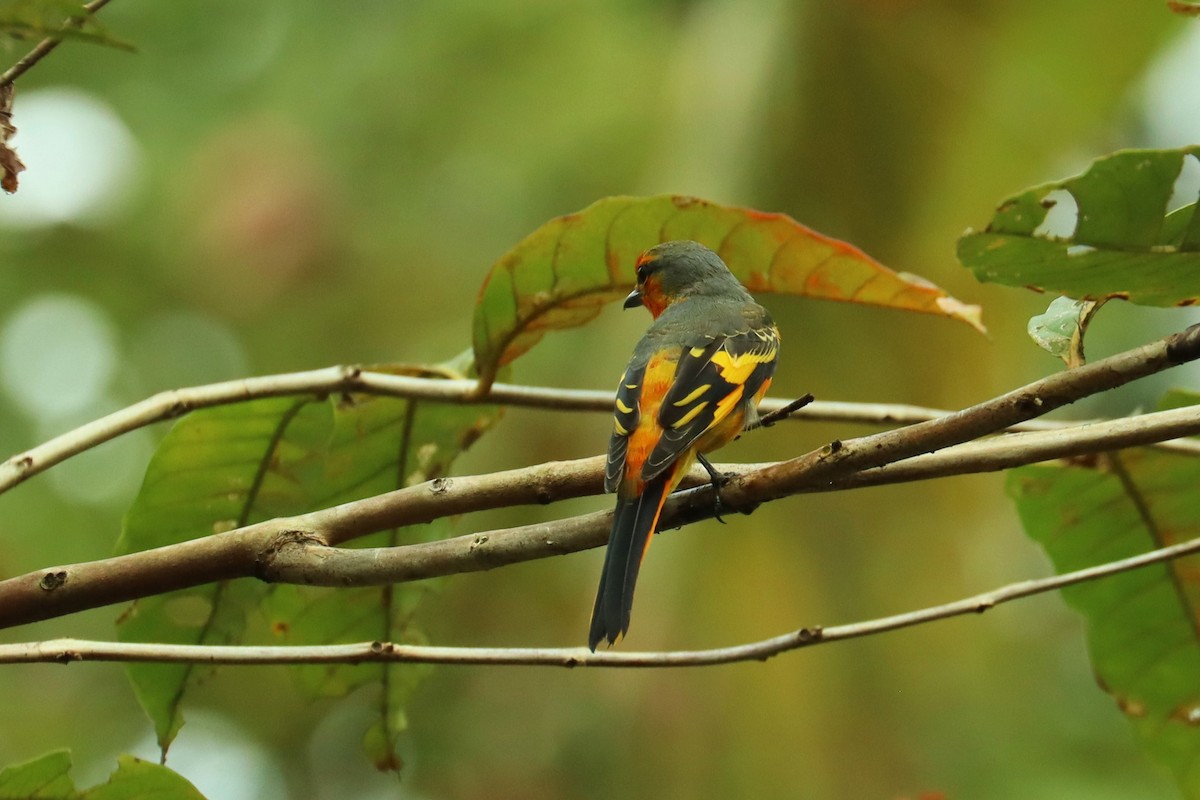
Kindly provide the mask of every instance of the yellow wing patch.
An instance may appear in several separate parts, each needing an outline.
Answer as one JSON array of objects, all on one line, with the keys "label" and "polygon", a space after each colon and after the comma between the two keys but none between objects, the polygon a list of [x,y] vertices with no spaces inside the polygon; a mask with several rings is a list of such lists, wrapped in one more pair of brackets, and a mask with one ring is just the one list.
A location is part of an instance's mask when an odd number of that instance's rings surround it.
[{"label": "yellow wing patch", "polygon": [[677,429],[689,423],[707,407],[709,403],[707,400],[698,404],[690,410],[670,427]]},{"label": "yellow wing patch", "polygon": [[[681,400],[675,401],[672,405],[676,407],[682,407],[691,403],[706,392],[712,388],[712,384],[706,383],[698,387]],[[686,418],[690,419],[695,415],[693,413]]]},{"label": "yellow wing patch", "polygon": [[771,347],[763,351],[749,351],[734,355],[724,350],[720,350],[713,354],[710,360],[717,368],[722,378],[731,384],[738,385],[745,383],[757,365],[775,360],[777,348]]},{"label": "yellow wing patch", "polygon": [[731,392],[718,402],[711,427],[727,417],[730,412],[742,398],[744,389],[744,385],[739,383],[735,390]]}]

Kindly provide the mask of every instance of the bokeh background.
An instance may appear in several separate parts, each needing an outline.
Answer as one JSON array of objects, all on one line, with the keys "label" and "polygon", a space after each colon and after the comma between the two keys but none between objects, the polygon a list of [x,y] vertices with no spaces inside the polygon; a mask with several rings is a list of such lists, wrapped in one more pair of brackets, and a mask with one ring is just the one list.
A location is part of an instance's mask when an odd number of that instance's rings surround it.
[{"label": "bokeh background", "polygon": [[[1200,25],[1157,2],[1038,0],[784,2],[780,0],[355,2],[188,0],[152,4],[115,0],[102,17],[138,54],[70,42],[19,81],[14,120],[26,171],[18,195],[0,197],[0,457],[165,388],[342,363],[444,360],[468,347],[473,298],[489,264],[541,222],[611,194],[683,193],[784,213],[984,306],[990,339],[947,321],[838,304],[765,297],[785,335],[777,395],[963,407],[1058,368],[1025,337],[1024,325],[1050,298],[978,283],[953,260],[955,238],[1011,192],[1081,170],[1090,159],[1124,146],[1179,146],[1200,140]],[[767,663],[681,671],[442,668],[423,686],[410,710],[402,780],[374,773],[358,752],[372,698],[306,705],[281,669],[226,669],[195,696],[169,762],[214,798],[774,797],[785,798],[1171,798],[1172,784],[1137,752],[1119,711],[1092,681],[1079,620],[1053,596],[1021,601],[988,614],[782,656]],[[731,645],[807,625],[846,623],[934,604],[1050,571],[1038,549],[1023,537],[996,475],[785,500],[745,517],[659,536],[643,571],[629,649]],[[4,667],[0,683],[0,766],[70,746],[81,784],[102,780],[121,751],[155,757],[150,731],[117,665]],[[0,496],[0,575],[108,555],[161,428],[131,434]],[[446,580],[423,613],[432,642],[451,645],[581,645],[602,556],[595,552]],[[610,309],[586,329],[551,336],[514,366],[519,383],[609,389],[647,319]],[[599,453],[606,444],[608,417],[514,410],[458,464],[471,473]],[[1094,323],[1090,355],[1103,355],[1183,326],[1186,313],[1109,306]],[[729,460],[783,458],[869,427],[792,424],[744,439],[721,454]],[[110,638],[116,608],[0,633],[3,642],[63,635]],[[1197,385],[1196,374],[1177,373],[1068,411],[1071,416],[1130,413],[1170,384]],[[464,518],[464,532],[606,507],[597,499]],[[0,50],[11,63],[27,45]]]}]

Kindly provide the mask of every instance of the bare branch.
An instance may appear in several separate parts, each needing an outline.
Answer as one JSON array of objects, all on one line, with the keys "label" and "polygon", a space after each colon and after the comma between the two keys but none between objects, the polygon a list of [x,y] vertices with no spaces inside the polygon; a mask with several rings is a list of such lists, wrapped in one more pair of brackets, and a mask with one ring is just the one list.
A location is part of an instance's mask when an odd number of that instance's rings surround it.
[{"label": "bare branch", "polygon": [[949,618],[987,611],[1002,603],[1157,564],[1200,551],[1200,538],[1116,561],[1052,577],[1022,581],[953,602],[867,621],[831,627],[811,626],[768,639],[730,647],[693,651],[653,652],[590,652],[584,648],[472,648],[400,645],[378,642],[300,647],[264,646],[220,646],[103,642],[64,639],[42,642],[0,644],[0,663],[69,663],[77,661],[231,664],[243,665],[356,663],[379,662],[580,667],[691,667],[764,660],[783,653],[816,645],[869,636]]},{"label": "bare branch", "polygon": [[[262,578],[275,582],[331,586],[374,585],[403,582],[488,569],[534,559],[571,553],[604,545],[611,526],[611,511],[601,511],[556,521],[469,534],[437,541],[390,548],[335,549],[310,540],[295,539],[275,549],[260,564]],[[1200,434],[1200,407],[1189,407],[1059,431],[1016,434],[994,440],[970,443],[821,482],[806,481],[806,458],[765,465],[720,465],[733,478],[722,490],[722,506],[748,510],[771,498],[777,484],[792,482],[792,493],[821,492],[1006,469],[1030,463],[1146,444],[1166,437]],[[660,529],[669,529],[712,517],[714,508],[710,484],[702,470],[696,468],[688,478],[696,488],[673,496],[664,507]],[[588,465],[595,471],[588,481],[601,482],[603,466],[599,458]],[[844,446],[867,447],[875,437],[865,437]],[[758,477],[770,471],[777,475],[770,483],[758,484]]]},{"label": "bare branch", "polygon": [[[296,517],[273,520],[205,538],[95,562],[45,569],[0,582],[0,628],[12,626],[183,587],[238,577],[342,586],[404,581],[478,570],[602,545],[610,523],[610,512],[396,548],[342,550],[328,546],[373,532],[464,512],[599,492],[601,458],[553,463],[491,475],[439,480]],[[1025,434],[1016,447],[987,442],[912,459],[913,455],[951,446],[1087,395],[1200,356],[1199,326],[1147,346],[1037,381],[1019,390],[942,419],[830,445],[806,456],[741,473],[721,490],[726,507],[751,510],[756,504],[791,494],[989,469],[1138,444],[1200,431],[1195,409],[1182,409],[1086,426],[1064,434]],[[701,487],[675,495],[664,510],[662,528],[680,526],[713,515],[711,487]]]},{"label": "bare branch", "polygon": [[1200,406],[1189,406],[1121,419],[1090,423],[1048,431],[1009,434],[1002,437],[968,443],[859,472],[835,483],[835,488],[845,489],[1000,470],[1053,459],[1075,457],[1145,445],[1188,445],[1188,448],[1171,448],[1184,454],[1193,455],[1196,440],[1178,440],[1174,437],[1200,435]]},{"label": "bare branch", "polygon": [[1039,416],[1089,395],[1112,388],[1200,357],[1200,325],[1193,325],[1184,331],[1146,345],[1073,369],[1057,373],[1000,396],[947,416],[847,442],[835,442],[823,449],[746,476],[738,482],[738,488],[746,490],[760,501],[780,497],[842,478],[854,472],[884,465],[972,440]]}]

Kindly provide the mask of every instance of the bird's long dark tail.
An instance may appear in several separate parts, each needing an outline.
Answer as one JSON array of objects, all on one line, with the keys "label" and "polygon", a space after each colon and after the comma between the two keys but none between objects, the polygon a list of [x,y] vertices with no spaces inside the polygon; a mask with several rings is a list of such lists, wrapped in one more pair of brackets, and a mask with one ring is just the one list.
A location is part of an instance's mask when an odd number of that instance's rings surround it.
[{"label": "bird's long dark tail", "polygon": [[669,471],[647,482],[640,495],[625,498],[619,494],[591,622],[588,644],[592,652],[603,639],[610,645],[628,631],[635,585],[640,567],[666,498],[673,487],[672,478],[676,470]]}]

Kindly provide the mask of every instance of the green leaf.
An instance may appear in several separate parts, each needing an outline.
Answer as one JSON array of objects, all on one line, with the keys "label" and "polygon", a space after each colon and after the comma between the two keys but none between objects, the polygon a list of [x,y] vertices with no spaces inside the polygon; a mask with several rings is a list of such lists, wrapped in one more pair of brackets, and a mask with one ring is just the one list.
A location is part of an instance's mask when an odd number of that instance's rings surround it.
[{"label": "green leaf", "polygon": [[[1200,558],[1190,557],[1062,589],[1063,598],[1087,619],[1087,646],[1098,681],[1132,725],[1140,745],[1151,757],[1172,770],[1185,797],[1200,798],[1200,642],[1195,621],[1200,613]],[[1010,473],[1008,484],[1027,534],[1043,546],[1059,573],[1105,563],[1200,536],[1200,509],[1195,492],[1200,482],[1200,459],[1143,447],[1082,466],[1044,465],[1024,467]]]},{"label": "green leaf", "polygon": [[97,20],[96,16],[85,11],[81,3],[74,0],[0,0],[0,33],[19,39],[38,39],[49,38],[87,42],[129,50],[135,49],[131,44],[114,36]]},{"label": "green leaf", "polygon": [[[1200,218],[1195,201],[1168,214],[1168,206],[1186,158],[1200,155],[1200,146],[1170,150],[1133,150],[1119,152],[1095,161],[1084,174],[1065,180],[1034,187],[1003,202],[984,232],[968,231],[958,242],[958,258],[981,280],[1052,291],[1076,298],[1099,299],[1118,296],[1142,304],[1162,306],[1189,305],[1200,300]],[[1059,232],[1047,217],[1073,201],[1077,209],[1074,222]]]},{"label": "green leaf", "polygon": [[1157,410],[1167,410],[1200,404],[1200,394],[1183,389],[1172,389],[1165,393],[1157,405]]},{"label": "green leaf", "polygon": [[25,763],[7,767],[0,771],[0,800],[58,800],[62,798],[74,798],[78,796],[69,774],[72,765],[69,750],[59,750]]},{"label": "green leaf", "polygon": [[777,292],[931,313],[963,320],[982,331],[979,307],[964,305],[921,278],[892,271],[853,246],[812,231],[784,214],[770,214],[683,196],[668,195],[652,197],[615,197],[603,199],[579,212],[549,221],[520,242],[492,267],[479,294],[474,319],[475,364],[484,387],[493,383],[497,370],[530,349],[548,331],[580,326],[594,318],[605,304],[628,293],[634,284],[634,262],[641,251],[662,241],[692,238],[717,251],[740,280],[753,292]]},{"label": "green leaf", "polygon": [[1069,367],[1083,364],[1083,336],[1090,319],[1100,305],[1095,301],[1077,301],[1062,296],[1052,301],[1046,312],[1030,319],[1027,328],[1029,336],[1043,349],[1066,362]]},{"label": "green leaf", "polygon": [[81,795],[81,800],[204,800],[204,796],[186,779],[164,766],[148,762],[129,755],[119,756],[118,768],[105,784],[94,787]]},{"label": "green leaf", "polygon": [[[165,437],[148,468],[143,487],[128,515],[119,549],[126,553],[203,536],[271,518],[294,515],[377,494],[447,473],[455,457],[495,421],[499,412],[492,407],[440,405],[383,397],[351,395],[325,399],[303,398],[268,399],[199,411],[184,418]],[[416,585],[340,590],[287,586],[266,587],[253,581],[229,581],[137,601],[119,622],[122,641],[230,644],[242,642],[247,614],[263,608],[277,636],[291,644],[312,644],[366,640],[421,641],[412,617],[429,588]],[[381,685],[380,721],[391,732],[425,667],[392,665],[297,667],[301,685],[313,695],[338,695],[367,682]],[[196,665],[130,665],[128,671],[140,702],[154,721],[161,746],[166,750],[182,724],[181,704],[189,688],[211,671]],[[365,537],[358,544],[388,545],[445,534],[445,523]],[[459,375],[452,365],[433,369],[396,367],[392,371],[435,378]]]},{"label": "green leaf", "polygon": [[[308,504],[295,479],[307,462],[319,461],[332,422],[328,404],[307,398],[273,398],[194,412],[183,419],[165,436],[148,467],[141,490],[127,514],[117,551],[125,554],[189,540],[304,509]],[[246,615],[260,601],[265,589],[255,583],[227,581],[146,598],[133,604],[117,623],[121,641],[190,644],[233,644],[241,641]],[[130,664],[126,668],[140,703],[154,722],[160,746],[166,751],[184,721],[180,708],[186,689],[212,672],[210,667],[191,664]]]},{"label": "green leaf", "polygon": [[69,775],[72,764],[69,752],[61,749],[27,763],[6,768],[0,772],[0,800],[204,800],[203,795],[188,781],[168,768],[126,755],[119,757],[118,768],[105,783],[83,792],[77,790]]}]

